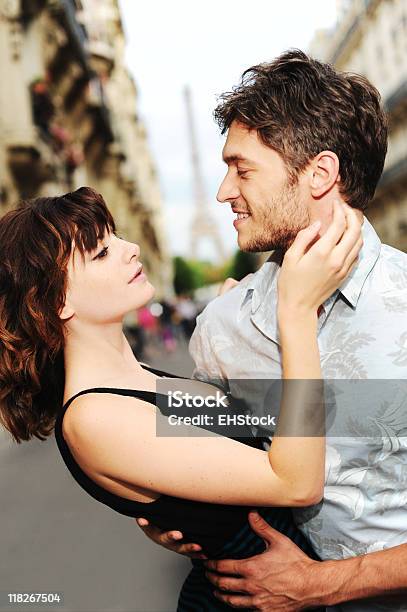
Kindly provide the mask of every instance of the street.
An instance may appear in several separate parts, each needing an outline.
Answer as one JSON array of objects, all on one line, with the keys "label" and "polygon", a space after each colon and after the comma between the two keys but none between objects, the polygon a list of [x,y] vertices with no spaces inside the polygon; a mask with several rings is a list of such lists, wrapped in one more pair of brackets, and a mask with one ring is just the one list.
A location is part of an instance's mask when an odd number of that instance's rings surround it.
[{"label": "street", "polygon": [[[179,589],[190,566],[190,561],[156,546],[145,537],[134,520],[120,515],[89,497],[74,481],[60,458],[53,435],[45,442],[35,440],[18,445],[12,442],[4,431],[0,430],[0,484],[1,488],[0,579],[2,598],[0,610],[63,610],[67,612],[171,612],[175,610]],[[154,349],[147,353],[149,365],[188,377],[192,371],[192,364],[184,343],[173,353],[168,355],[163,350]],[[63,603],[59,606],[17,605],[13,607],[5,605],[6,592],[62,593]]]}]

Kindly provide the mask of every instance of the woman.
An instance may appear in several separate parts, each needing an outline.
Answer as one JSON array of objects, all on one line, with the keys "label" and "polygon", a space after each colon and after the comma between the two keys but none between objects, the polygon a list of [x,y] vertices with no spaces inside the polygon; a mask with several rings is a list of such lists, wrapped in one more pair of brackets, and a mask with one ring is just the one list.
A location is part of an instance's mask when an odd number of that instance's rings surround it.
[{"label": "woman", "polygon": [[[0,412],[2,422],[18,443],[34,436],[44,440],[54,428],[57,442],[65,463],[78,483],[93,497],[129,517],[143,516],[162,529],[180,529],[189,541],[197,541],[211,558],[251,556],[262,549],[264,543],[247,531],[247,507],[260,506],[264,517],[312,555],[310,547],[278,507],[308,505],[318,502],[323,494],[325,443],[321,427],[324,403],[316,397],[314,385],[305,391],[314,402],[314,418],[307,424],[307,437],[292,436],[291,421],[301,419],[301,403],[288,386],[282,396],[278,428],[270,451],[263,451],[262,440],[254,438],[247,427],[246,438],[232,439],[220,436],[191,436],[195,427],[179,427],[177,437],[156,437],[157,401],[157,378],[171,376],[139,364],[122,332],[123,315],[146,304],[155,292],[143,271],[138,246],[116,237],[114,221],[101,195],[86,187],[60,197],[35,199],[0,218]],[[318,236],[318,223],[302,231],[286,254],[279,278],[279,321],[284,379],[321,379],[316,331],[318,306],[338,287],[355,263],[361,245],[360,228],[353,211],[336,202],[333,221],[326,234],[313,245]],[[194,568],[184,584],[178,610],[222,610],[225,606],[215,599],[200,559],[193,559]],[[198,395],[213,395],[217,389],[195,380],[193,390]],[[174,388],[184,382],[173,376]]]}]

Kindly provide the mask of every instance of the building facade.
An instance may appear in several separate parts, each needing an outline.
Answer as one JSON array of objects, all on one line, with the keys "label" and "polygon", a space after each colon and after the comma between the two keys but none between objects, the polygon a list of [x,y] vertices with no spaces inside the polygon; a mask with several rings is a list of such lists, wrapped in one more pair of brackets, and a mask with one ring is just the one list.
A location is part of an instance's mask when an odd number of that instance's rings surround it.
[{"label": "building facade", "polygon": [[370,205],[367,214],[384,242],[407,252],[407,2],[403,0],[337,0],[338,14],[337,24],[333,30],[317,32],[310,46],[310,54],[323,61],[331,63],[339,70],[359,73],[364,75],[379,89],[389,120],[389,147],[384,169],[374,200]]},{"label": "building facade", "polygon": [[2,80],[0,91],[0,214],[15,206],[23,198],[59,194],[87,184],[103,194],[114,217],[120,234],[140,244],[143,262],[159,296],[171,293],[172,266],[162,227],[162,205],[158,180],[143,124],[137,113],[137,88],[124,62],[125,40],[117,0],[0,0],[0,72]]}]

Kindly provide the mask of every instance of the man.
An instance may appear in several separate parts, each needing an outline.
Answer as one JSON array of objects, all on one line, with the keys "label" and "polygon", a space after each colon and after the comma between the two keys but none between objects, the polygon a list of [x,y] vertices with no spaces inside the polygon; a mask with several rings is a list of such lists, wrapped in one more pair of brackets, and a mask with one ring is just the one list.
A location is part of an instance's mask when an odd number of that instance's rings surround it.
[{"label": "man", "polygon": [[[319,308],[319,341],[324,378],[372,381],[386,379],[374,392],[381,395],[377,405],[362,393],[337,398],[337,413],[353,427],[354,437],[327,438],[327,476],[324,500],[318,506],[293,510],[295,520],[324,561],[311,561],[287,538],[270,527],[256,513],[250,515],[251,526],[269,545],[264,553],[247,560],[207,561],[208,577],[216,585],[220,599],[233,607],[269,611],[293,611],[315,606],[352,611],[407,610],[407,493],[406,394],[397,382],[407,379],[407,255],[383,244],[363,214],[368,208],[383,168],[387,145],[387,128],[378,93],[363,76],[342,74],[294,49],[267,63],[247,70],[239,87],[223,95],[214,115],[227,138],[222,155],[228,167],[217,200],[230,203],[237,216],[234,222],[240,248],[245,251],[275,251],[261,269],[211,303],[199,317],[189,348],[197,366],[195,376],[204,380],[217,379],[236,386],[238,380],[253,378],[278,378],[281,374],[279,342],[276,317],[276,285],[282,257],[299,230],[311,221],[322,220],[322,234],[331,220],[332,201],[341,196],[357,211],[363,224],[364,245],[356,268],[342,286]],[[163,534],[148,526],[145,533],[160,543],[182,554],[197,551],[187,544],[177,545],[168,533]]]}]

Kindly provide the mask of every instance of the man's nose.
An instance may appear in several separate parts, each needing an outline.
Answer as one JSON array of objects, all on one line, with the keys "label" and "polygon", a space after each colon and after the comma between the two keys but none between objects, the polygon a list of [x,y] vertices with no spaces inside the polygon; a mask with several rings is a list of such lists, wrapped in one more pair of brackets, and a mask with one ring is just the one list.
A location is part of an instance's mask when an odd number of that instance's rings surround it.
[{"label": "man's nose", "polygon": [[220,186],[216,197],[219,203],[223,203],[228,202],[234,200],[238,198],[240,194],[240,192],[237,185],[229,175],[229,172],[223,180]]}]

